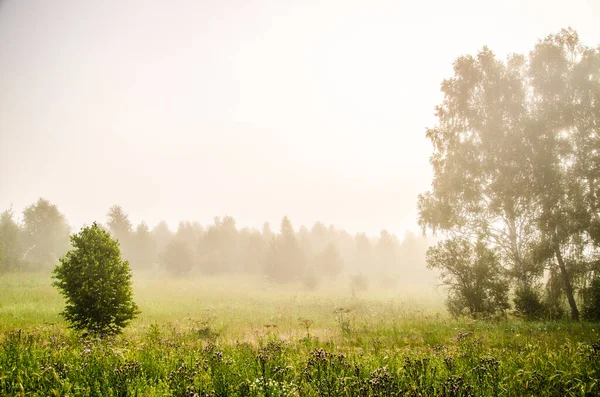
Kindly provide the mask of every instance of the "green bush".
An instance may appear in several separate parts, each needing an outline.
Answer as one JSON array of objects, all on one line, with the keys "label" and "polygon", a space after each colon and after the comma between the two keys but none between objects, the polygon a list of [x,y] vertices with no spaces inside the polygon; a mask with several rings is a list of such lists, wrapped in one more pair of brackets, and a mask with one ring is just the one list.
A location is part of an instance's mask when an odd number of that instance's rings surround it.
[{"label": "green bush", "polygon": [[509,307],[508,298],[509,283],[496,253],[481,241],[473,243],[463,238],[453,238],[440,242],[437,246],[429,248],[426,254],[427,266],[431,269],[441,270],[440,279],[449,289],[446,303],[450,314],[456,317],[468,313],[472,318],[489,317],[503,315]]},{"label": "green bush", "polygon": [[78,330],[85,330],[102,335],[119,333],[123,327],[139,313],[137,305],[133,302],[131,279],[132,275],[128,261],[122,261],[118,242],[112,239],[109,234],[95,223],[91,226],[83,228],[79,234],[71,235],[71,243],[73,247],[65,256],[60,259],[60,264],[54,269],[53,276],[54,280],[53,285],[57,287],[66,300],[65,310],[61,314],[69,323],[71,328]]},{"label": "green bush", "polygon": [[584,295],[583,319],[590,321],[600,321],[600,278],[594,278],[590,284],[590,286],[584,290],[583,297]]},{"label": "green bush", "polygon": [[530,286],[522,287],[524,286],[519,286],[515,291],[515,296],[514,301],[516,314],[528,320],[537,320],[543,318],[546,313],[546,308],[537,290]]}]

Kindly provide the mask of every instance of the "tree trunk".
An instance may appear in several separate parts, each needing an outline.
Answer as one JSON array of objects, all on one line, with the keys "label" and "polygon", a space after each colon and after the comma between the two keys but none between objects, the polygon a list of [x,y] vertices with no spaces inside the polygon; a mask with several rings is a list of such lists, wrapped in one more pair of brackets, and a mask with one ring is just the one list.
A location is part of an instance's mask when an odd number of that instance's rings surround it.
[{"label": "tree trunk", "polygon": [[555,251],[556,256],[559,267],[564,285],[566,293],[571,310],[571,318],[575,321],[579,321],[579,313],[573,293],[573,289],[567,271],[562,255],[558,246],[556,246]]}]

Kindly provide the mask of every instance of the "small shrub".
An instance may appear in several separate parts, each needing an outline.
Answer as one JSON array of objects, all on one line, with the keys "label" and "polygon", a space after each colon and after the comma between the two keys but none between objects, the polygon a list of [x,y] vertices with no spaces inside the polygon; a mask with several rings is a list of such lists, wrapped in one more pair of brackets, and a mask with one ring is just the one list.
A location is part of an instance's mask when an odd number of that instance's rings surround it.
[{"label": "small shrub", "polygon": [[452,238],[428,249],[426,254],[427,266],[431,269],[436,269],[441,271],[440,277],[442,282],[449,287],[447,306],[450,313],[456,317],[468,313],[472,318],[492,317],[504,314],[509,307],[508,296],[509,284],[504,270],[501,265],[497,254],[482,241],[472,242],[463,238]]},{"label": "small shrub", "polygon": [[546,312],[546,308],[540,297],[538,292],[533,287],[529,286],[525,287],[521,286],[516,289],[515,294],[514,302],[517,315],[530,320],[534,320],[542,318]]},{"label": "small shrub", "polygon": [[582,316],[585,320],[592,321],[600,321],[600,278],[594,278],[591,283],[589,287],[584,290],[583,294],[584,300],[584,304],[582,312]]},{"label": "small shrub", "polygon": [[71,236],[72,249],[60,259],[60,263],[53,272],[54,284],[66,300],[66,308],[61,314],[69,323],[70,327],[79,330],[85,330],[102,335],[119,333],[139,312],[137,306],[132,300],[131,271],[128,262],[122,260],[118,242],[112,239],[107,232],[94,223],[92,226],[83,228],[80,233]]}]

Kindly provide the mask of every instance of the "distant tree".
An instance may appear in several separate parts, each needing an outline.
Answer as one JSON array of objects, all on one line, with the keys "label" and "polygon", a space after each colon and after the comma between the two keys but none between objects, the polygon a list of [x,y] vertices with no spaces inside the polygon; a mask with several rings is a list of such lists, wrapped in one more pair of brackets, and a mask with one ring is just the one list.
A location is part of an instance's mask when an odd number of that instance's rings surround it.
[{"label": "distant tree", "polygon": [[303,253],[306,258],[311,258],[314,253],[310,231],[304,226],[301,226],[298,231],[296,237],[298,241],[299,246]]},{"label": "distant tree", "polygon": [[8,210],[0,213],[0,272],[11,271],[18,269],[21,265],[22,259],[24,253],[21,228],[19,226],[14,220],[12,210]]},{"label": "distant tree", "polygon": [[133,236],[133,226],[129,219],[128,214],[124,212],[121,206],[117,205],[113,205],[109,210],[107,214],[107,226],[112,236],[119,241],[123,257],[131,261],[132,254]]},{"label": "distant tree", "polygon": [[188,274],[192,269],[194,265],[193,253],[187,245],[181,240],[174,238],[167,246],[165,250],[160,257],[160,263],[164,269],[165,269],[170,273],[178,276]]},{"label": "distant tree", "polygon": [[448,310],[453,316],[458,316],[466,312],[473,317],[489,316],[503,313],[509,308],[508,299],[509,283],[499,262],[497,255],[480,240],[474,245],[464,238],[453,238],[442,242],[436,246],[428,249],[427,254],[428,267],[440,270],[442,282],[449,287],[449,295],[447,299]]},{"label": "distant tree", "polygon": [[371,267],[373,263],[373,248],[371,243],[368,237],[363,233],[357,233],[354,240],[355,246],[355,260],[354,258],[355,266],[355,270],[358,270],[362,272],[365,271]]},{"label": "distant tree", "polygon": [[241,270],[246,273],[259,273],[261,270],[265,260],[265,255],[268,245],[258,231],[249,229],[243,229],[239,235],[241,252],[243,253],[242,258],[243,264]]},{"label": "distant tree", "polygon": [[310,232],[311,238],[311,247],[314,252],[321,252],[330,241],[330,234],[328,228],[321,222],[316,222],[312,227]]},{"label": "distant tree", "polygon": [[206,232],[199,241],[198,248],[197,250],[199,255],[200,263],[200,267],[202,271],[208,274],[216,274],[224,272],[227,266],[226,262],[225,253],[221,250],[228,248],[224,246],[222,224],[220,217],[215,217],[213,225],[209,226]]},{"label": "distant tree", "polygon": [[23,231],[23,239],[26,249],[25,254],[25,258],[34,268],[48,268],[56,264],[58,260],[69,248],[69,227],[64,216],[60,213],[55,205],[53,205],[47,200],[40,198],[36,203],[29,206],[24,210],[23,215],[24,230]]},{"label": "distant tree", "polygon": [[323,274],[332,279],[340,274],[343,269],[344,264],[340,256],[339,250],[337,248],[333,243],[329,243],[321,252],[317,253],[314,259],[314,264],[315,268],[319,273]]},{"label": "distant tree", "polygon": [[402,268],[417,269],[423,268],[425,264],[425,258],[424,254],[428,247],[428,242],[424,236],[418,236],[411,232],[406,232],[400,246],[399,256],[402,263]]},{"label": "distant tree", "polygon": [[122,260],[118,242],[112,239],[109,234],[95,223],[88,227],[84,227],[78,234],[71,235],[71,241],[73,248],[63,256],[53,272],[54,284],[66,300],[66,306],[62,314],[69,323],[70,327],[79,330],[85,330],[103,335],[119,333],[139,312],[138,308],[133,299],[131,279],[132,275],[128,262]]},{"label": "distant tree", "polygon": [[233,217],[229,216],[226,216],[222,218],[219,229],[219,250],[222,261],[222,265],[221,272],[237,272],[241,270],[243,266],[243,255],[241,250],[239,232],[236,227],[236,223]]},{"label": "distant tree", "polygon": [[428,241],[426,237],[422,235],[416,235],[411,232],[406,232],[397,252],[398,258],[398,265],[401,272],[410,274],[411,278],[410,283],[419,282],[428,284],[435,281],[435,275],[427,269],[425,260],[426,251],[433,242]]},{"label": "distant tree", "polygon": [[173,238],[174,234],[169,228],[165,221],[161,221],[153,228],[152,233],[153,237],[156,243],[156,250],[159,255],[163,253],[169,243]]},{"label": "distant tree", "polygon": [[396,253],[399,243],[396,237],[388,232],[387,230],[382,230],[375,246],[375,254],[379,269],[384,272],[389,270],[396,269],[398,260]]},{"label": "distant tree", "polygon": [[355,244],[354,237],[344,230],[338,228],[336,238],[332,242],[338,250],[340,255],[340,258],[344,264],[344,271],[351,269],[354,262],[355,255],[356,249]]},{"label": "distant tree", "polygon": [[372,266],[380,286],[389,288],[396,286],[399,280],[398,272],[400,272],[399,263],[399,259],[397,254],[399,247],[399,242],[396,236],[391,234],[386,230],[382,230],[374,248],[374,262]]},{"label": "distant tree", "polygon": [[286,216],[282,220],[279,235],[272,240],[265,266],[265,274],[270,280],[278,282],[288,282],[300,279],[305,272],[306,264],[306,260],[299,246],[290,220]]},{"label": "distant tree", "polygon": [[222,218],[216,217],[213,225],[210,226],[200,241],[199,251],[201,256],[201,267],[203,271],[213,274],[220,273],[236,272],[241,271],[244,267],[245,258],[242,252],[242,245],[240,233],[237,229],[234,217],[226,216]]},{"label": "distant tree", "polygon": [[177,232],[172,239],[167,245],[164,251],[160,256],[160,265],[173,275],[184,275],[188,273],[193,269],[197,262],[197,253],[196,249],[198,245],[198,241],[201,237],[202,229],[199,224],[195,224],[187,221],[184,221],[179,224]]},{"label": "distant tree", "polygon": [[108,222],[107,220],[107,225],[111,233],[115,238],[120,239],[125,239],[129,238],[132,232],[132,225],[130,221],[127,213],[125,213],[121,206],[117,205],[113,205],[109,210],[107,214]]},{"label": "distant tree", "polygon": [[270,226],[269,222],[265,222],[263,225],[261,234],[264,241],[270,244],[273,237],[273,233]]},{"label": "distant tree", "polygon": [[157,260],[157,256],[156,241],[154,240],[154,236],[150,231],[146,223],[142,222],[137,227],[132,237],[131,256],[131,263],[133,268],[142,269],[149,269]]},{"label": "distant tree", "polygon": [[183,221],[179,223],[175,237],[179,241],[185,244],[191,251],[195,251],[199,240],[202,236],[204,232],[203,227],[197,222]]}]

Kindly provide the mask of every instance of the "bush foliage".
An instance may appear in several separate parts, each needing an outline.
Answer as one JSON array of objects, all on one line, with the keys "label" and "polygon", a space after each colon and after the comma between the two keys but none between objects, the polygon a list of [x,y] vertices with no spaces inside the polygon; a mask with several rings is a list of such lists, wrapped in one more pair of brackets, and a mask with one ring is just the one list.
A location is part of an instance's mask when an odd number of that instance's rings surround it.
[{"label": "bush foliage", "polygon": [[53,272],[54,284],[66,300],[66,306],[62,314],[69,323],[71,327],[77,330],[85,330],[103,335],[119,333],[139,312],[132,296],[131,273],[129,263],[122,260],[118,242],[112,239],[107,232],[94,223],[92,226],[83,228],[80,233],[71,236],[72,249],[60,259],[60,263]]}]

